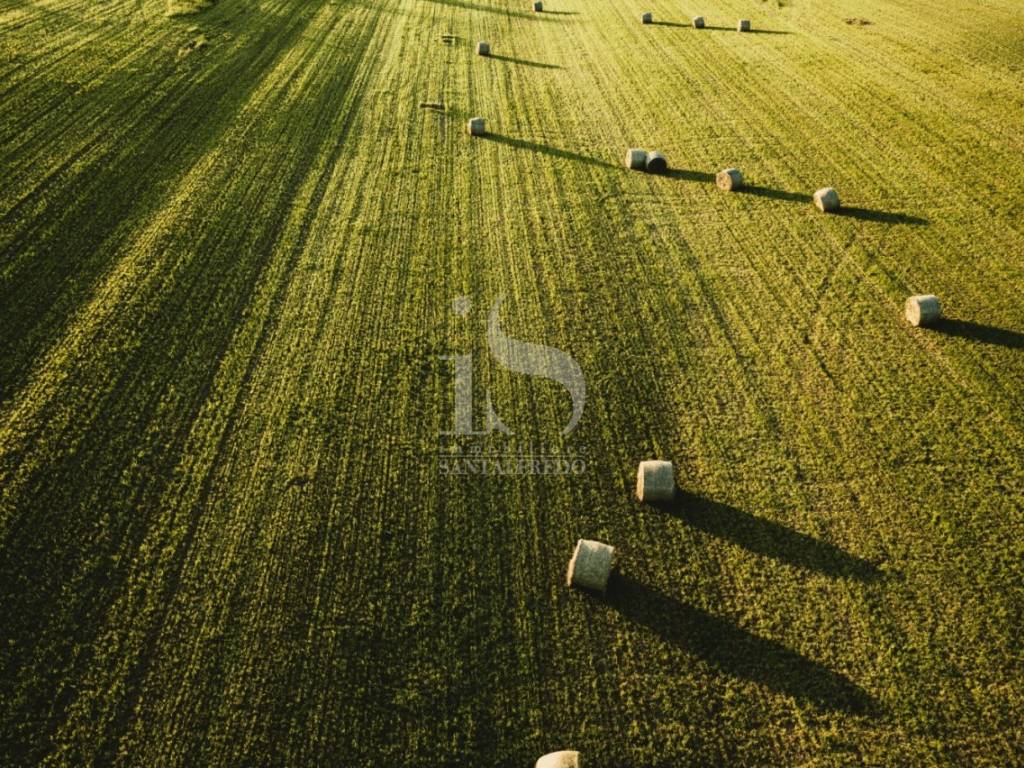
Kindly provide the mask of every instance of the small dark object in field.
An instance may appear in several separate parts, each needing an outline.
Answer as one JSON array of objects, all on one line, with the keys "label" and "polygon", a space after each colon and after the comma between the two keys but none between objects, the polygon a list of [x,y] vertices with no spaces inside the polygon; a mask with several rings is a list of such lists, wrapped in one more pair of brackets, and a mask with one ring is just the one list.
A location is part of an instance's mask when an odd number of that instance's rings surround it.
[{"label": "small dark object in field", "polygon": [[444,111],[445,107],[443,103],[437,102],[420,102],[419,105],[420,108],[433,110]]},{"label": "small dark object in field", "polygon": [[543,3],[538,0],[533,3],[533,11],[538,13],[543,11]]},{"label": "small dark object in field", "polygon": [[301,488],[305,487],[310,482],[310,478],[305,475],[296,475],[289,479],[285,487],[286,490],[294,487]]},{"label": "small dark object in field", "polygon": [[693,18],[692,24],[694,28],[699,29],[703,29],[705,26],[705,20],[703,16],[697,16]]},{"label": "small dark object in field", "polygon": [[469,120],[467,124],[467,132],[472,136],[482,136],[485,132],[485,120],[481,117],[474,117]]},{"label": "small dark object in field", "polygon": [[861,18],[845,18],[845,23],[849,25],[862,26],[867,26],[873,23],[869,20]]},{"label": "small dark object in field", "polygon": [[646,170],[650,173],[664,173],[668,167],[666,158],[662,153],[655,151],[648,154],[646,161]]},{"label": "small dark object in field", "polygon": [[180,48],[177,56],[182,57],[194,52],[205,50],[209,44],[208,38],[205,35],[201,34]]},{"label": "small dark object in field", "polygon": [[746,19],[740,19],[737,25],[737,31],[742,32],[749,32],[751,29],[751,22]]},{"label": "small dark object in field", "polygon": [[477,54],[485,57],[490,55],[490,44],[482,41],[477,43]]},{"label": "small dark object in field", "polygon": [[650,12],[646,12],[642,14],[641,19],[642,24],[653,24],[653,14]]}]

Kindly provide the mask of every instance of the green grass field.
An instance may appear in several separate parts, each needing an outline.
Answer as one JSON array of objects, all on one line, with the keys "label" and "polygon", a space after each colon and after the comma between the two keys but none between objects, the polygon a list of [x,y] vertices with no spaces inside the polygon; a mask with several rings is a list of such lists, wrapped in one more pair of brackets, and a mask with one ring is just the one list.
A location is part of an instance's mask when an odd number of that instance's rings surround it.
[{"label": "green grass field", "polygon": [[[1019,0],[551,0],[535,15],[528,0],[0,0],[0,765],[524,766],[555,749],[580,749],[589,768],[713,765],[1011,765],[1024,758],[1024,11]],[[438,433],[452,429],[455,355],[474,355],[476,426],[487,396],[513,434],[483,441],[500,452],[532,444],[586,455],[586,471],[562,476],[444,473]],[[577,429],[563,436],[573,403],[559,384],[506,370],[488,350],[487,312],[500,299],[504,333],[571,354],[586,376],[586,405]],[[565,566],[578,537],[614,543],[619,570],[604,598],[565,588]],[[632,497],[638,461],[672,459],[681,493],[669,506],[642,505]],[[931,330],[908,327],[901,305],[914,292],[940,295],[947,319]],[[673,171],[660,177],[624,169],[627,147],[662,150]],[[845,215],[819,214],[809,196],[823,185],[839,189]],[[741,167],[750,188],[730,195],[714,187],[715,171]],[[486,117],[488,137],[466,136],[466,119]],[[490,41],[494,57],[475,56],[476,41]],[[751,18],[753,34],[734,32],[737,18]]]}]

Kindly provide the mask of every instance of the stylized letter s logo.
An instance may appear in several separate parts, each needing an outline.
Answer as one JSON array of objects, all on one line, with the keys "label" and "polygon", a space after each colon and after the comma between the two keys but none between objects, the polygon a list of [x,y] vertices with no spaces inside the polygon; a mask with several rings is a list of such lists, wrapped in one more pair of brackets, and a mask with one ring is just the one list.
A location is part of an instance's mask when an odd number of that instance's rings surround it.
[{"label": "stylized letter s logo", "polygon": [[508,371],[546,378],[556,382],[568,391],[572,400],[572,415],[562,434],[567,435],[575,429],[583,413],[586,395],[586,384],[581,368],[573,358],[561,350],[543,345],[520,341],[507,336],[503,333],[500,323],[500,310],[504,297],[495,302],[489,315],[487,337],[489,349],[494,359]]}]

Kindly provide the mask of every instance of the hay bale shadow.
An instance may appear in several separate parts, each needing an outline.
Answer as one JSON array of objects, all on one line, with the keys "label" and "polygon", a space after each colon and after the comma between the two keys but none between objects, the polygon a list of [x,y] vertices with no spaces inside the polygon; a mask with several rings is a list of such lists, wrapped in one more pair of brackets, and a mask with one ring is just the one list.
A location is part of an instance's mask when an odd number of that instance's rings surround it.
[{"label": "hay bale shadow", "polygon": [[819,573],[834,578],[845,578],[867,581],[879,579],[883,575],[876,565],[867,560],[851,554],[838,547],[772,521],[757,517],[736,507],[678,489],[672,501],[654,505],[693,528],[734,543],[752,552],[805,570]]},{"label": "hay bale shadow", "polygon": [[533,61],[507,56],[496,54],[490,54],[487,58],[500,61],[511,64],[549,70],[558,69],[563,68],[558,65]]},{"label": "hay bale shadow", "polygon": [[733,191],[739,194],[745,194],[779,200],[789,202],[810,203],[814,200],[812,195],[803,193],[797,193],[754,185],[745,185]]},{"label": "hay bale shadow", "polygon": [[[921,226],[930,224],[929,219],[902,213],[857,207],[842,206],[836,210],[830,211],[830,215],[882,223]],[[739,194],[744,194],[784,201],[806,204],[814,202],[813,195],[776,189],[754,185],[746,185],[734,191]]]},{"label": "hay bale shadow", "polygon": [[929,330],[979,343],[995,345],[1017,350],[1024,349],[1024,333],[989,325],[958,319],[943,318],[929,325]]},{"label": "hay bale shadow", "polygon": [[528,11],[517,11],[490,5],[480,3],[470,2],[467,0],[429,0],[433,2],[466,10],[495,14],[511,18],[532,19],[542,21],[554,12],[533,13]]},{"label": "hay bale shadow", "polygon": [[609,163],[599,159],[574,152],[549,146],[544,144],[493,133],[488,133],[478,138],[520,149],[530,151],[561,159],[573,161],[595,166],[608,167],[616,167]]},{"label": "hay bale shadow", "polygon": [[697,182],[709,182],[714,183],[716,178],[715,174],[691,170],[670,168],[661,175],[674,179]]},{"label": "hay bale shadow", "polygon": [[724,674],[744,679],[811,704],[821,709],[860,715],[877,715],[882,709],[875,699],[849,679],[773,640],[763,638],[690,604],[680,601],[626,575],[616,573],[611,580],[604,602],[628,620],[656,634],[672,646],[698,657]]},{"label": "hay bale shadow", "polygon": [[791,35],[795,33],[787,31],[777,30],[759,29],[753,28],[742,33],[738,33],[736,27],[732,27],[715,25],[707,25],[702,29],[713,31],[723,31],[736,33],[746,35]]},{"label": "hay bale shadow", "polygon": [[922,226],[930,224],[929,220],[924,218],[901,213],[856,207],[841,206],[838,210],[831,212],[832,215],[882,223],[895,224],[904,224],[916,226]]}]

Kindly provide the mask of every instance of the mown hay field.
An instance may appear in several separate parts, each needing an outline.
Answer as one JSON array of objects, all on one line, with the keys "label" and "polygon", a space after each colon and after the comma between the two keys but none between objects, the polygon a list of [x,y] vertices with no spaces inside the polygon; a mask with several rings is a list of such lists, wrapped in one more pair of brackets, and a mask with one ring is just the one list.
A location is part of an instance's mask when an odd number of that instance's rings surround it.
[{"label": "mown hay field", "polygon": [[[0,764],[528,766],[543,752],[578,748],[589,766],[1014,764],[1024,751],[1024,242],[1024,7],[1016,0],[611,0],[548,0],[538,15],[527,0],[218,0],[0,0]],[[453,472],[441,433],[453,430],[454,355],[472,355],[474,428],[482,429],[487,398],[511,433],[487,436],[484,451],[576,451],[586,467],[566,474]],[[503,335],[571,354],[586,380],[586,402],[576,430],[562,434],[573,405],[564,386],[502,366],[486,333],[496,302]],[[565,566],[579,537],[612,543],[619,567],[604,598],[566,589]],[[681,491],[668,505],[640,505],[632,495],[639,460],[672,459]],[[907,295],[938,294],[947,319],[932,329],[911,328],[900,315]],[[630,146],[665,152],[671,171],[655,176],[622,167]],[[830,185],[843,197],[841,214],[819,214],[810,195]],[[717,190],[716,172],[740,168],[746,191]],[[471,116],[486,118],[487,137],[465,135]]]}]

